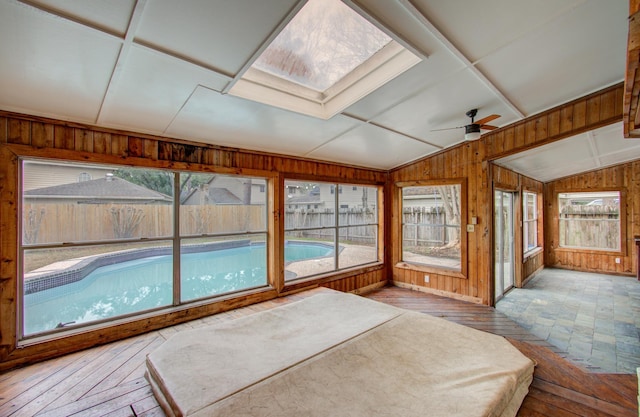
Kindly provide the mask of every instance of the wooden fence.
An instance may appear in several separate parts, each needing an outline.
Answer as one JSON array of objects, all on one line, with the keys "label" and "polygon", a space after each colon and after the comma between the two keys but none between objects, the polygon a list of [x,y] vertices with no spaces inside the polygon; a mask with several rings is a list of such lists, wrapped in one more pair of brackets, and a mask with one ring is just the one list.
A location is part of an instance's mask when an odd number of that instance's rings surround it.
[{"label": "wooden fence", "polygon": [[[23,244],[36,244],[109,240],[124,238],[140,238],[171,237],[173,233],[173,210],[171,205],[107,204],[24,204],[23,209]],[[198,235],[206,233],[228,233],[242,231],[267,230],[266,211],[264,206],[224,205],[211,205],[209,206],[181,206],[180,227],[182,235]]]},{"label": "wooden fence", "polygon": [[614,206],[606,206],[567,205],[561,209],[559,225],[560,237],[560,246],[618,250],[620,247],[620,217],[619,208]]},{"label": "wooden fence", "polygon": [[[294,237],[334,241],[335,228],[335,215],[333,210],[327,210],[323,211],[298,209],[300,210],[285,210],[285,233],[288,239]],[[350,226],[348,227],[339,227],[340,241],[363,244],[375,245],[377,234],[377,217],[376,213],[369,210],[357,209],[341,209],[338,214],[338,221],[339,226]]]},{"label": "wooden fence", "polygon": [[428,207],[409,207],[404,209],[403,214],[403,247],[420,246],[438,247],[447,245],[450,241],[451,236],[459,236],[460,225],[451,224],[447,224],[446,214],[444,210]]}]

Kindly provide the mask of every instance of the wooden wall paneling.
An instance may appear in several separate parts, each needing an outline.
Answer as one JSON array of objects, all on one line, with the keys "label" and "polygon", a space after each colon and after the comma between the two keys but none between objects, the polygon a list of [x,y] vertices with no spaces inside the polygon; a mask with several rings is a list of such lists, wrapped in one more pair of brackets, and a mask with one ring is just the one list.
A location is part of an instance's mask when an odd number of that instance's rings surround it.
[{"label": "wooden wall paneling", "polygon": [[579,129],[583,128],[586,124],[586,102],[580,101],[575,103],[573,107],[573,129]]},{"label": "wooden wall paneling", "polygon": [[93,131],[87,129],[75,128],[74,131],[74,143],[76,151],[80,151],[93,152],[93,145],[94,147],[93,138]]},{"label": "wooden wall paneling", "polygon": [[[602,90],[531,117],[514,123],[511,125],[483,134],[483,140],[487,145],[487,159],[492,160],[509,155],[537,146],[559,140],[622,120],[622,107],[618,101],[624,95],[624,87],[621,83]],[[504,130],[505,146],[501,148],[492,144],[498,135],[501,135]],[[513,145],[509,147],[510,141],[510,131],[513,131]],[[535,129],[531,126],[536,121]],[[536,130],[533,138],[532,130]]]},{"label": "wooden wall paneling", "polygon": [[573,130],[573,106],[564,106],[560,111],[560,134],[564,134]]},{"label": "wooden wall paneling", "polygon": [[74,150],[75,148],[75,140],[74,129],[71,127],[60,125],[56,125],[54,128],[54,146],[59,149]]},{"label": "wooden wall paneling", "polygon": [[7,131],[8,121],[7,117],[0,116],[0,145],[8,143],[7,142],[8,135]]},{"label": "wooden wall paneling", "polygon": [[104,155],[111,154],[111,134],[103,132],[94,132],[94,154]]},{"label": "wooden wall paneling", "polygon": [[[158,141],[154,139],[143,139],[142,150],[142,157],[151,160],[158,160]],[[203,164],[207,164],[204,160],[204,154],[203,157]],[[205,152],[209,150],[205,150]]]},{"label": "wooden wall paneling", "polygon": [[536,143],[537,137],[537,130],[536,132],[537,124],[537,120],[535,119],[530,119],[532,120],[528,120],[525,124],[525,139],[524,141],[525,145],[530,145]]},{"label": "wooden wall paneling", "polygon": [[30,122],[26,121],[13,119],[8,119],[8,128],[7,143],[29,145],[31,140],[31,135]]},{"label": "wooden wall paneling", "polygon": [[599,96],[595,96],[588,99],[586,104],[587,108],[587,114],[586,116],[587,124],[593,124],[597,123],[600,118],[600,107],[601,101]]},{"label": "wooden wall paneling", "polygon": [[547,116],[549,137],[555,137],[560,135],[560,109],[556,109],[550,112],[549,112]]},{"label": "wooden wall paneling", "polygon": [[[535,126],[536,134],[534,142],[542,142],[548,138],[548,117],[544,116],[541,116],[535,119]],[[575,124],[575,118],[574,121]]]},{"label": "wooden wall paneling", "polygon": [[31,145],[38,148],[50,148],[54,146],[54,127],[52,124],[40,122],[33,122],[31,128],[32,134]]},{"label": "wooden wall paneling", "polygon": [[0,360],[4,360],[10,353],[15,343],[16,337],[15,325],[9,326],[4,326],[5,322],[11,324],[16,323],[16,298],[17,282],[14,275],[17,269],[18,215],[17,211],[18,207],[17,201],[18,189],[18,157],[6,147],[0,147],[0,158],[3,162],[0,166],[0,258],[2,262],[0,262],[0,321],[3,325],[0,329]]}]

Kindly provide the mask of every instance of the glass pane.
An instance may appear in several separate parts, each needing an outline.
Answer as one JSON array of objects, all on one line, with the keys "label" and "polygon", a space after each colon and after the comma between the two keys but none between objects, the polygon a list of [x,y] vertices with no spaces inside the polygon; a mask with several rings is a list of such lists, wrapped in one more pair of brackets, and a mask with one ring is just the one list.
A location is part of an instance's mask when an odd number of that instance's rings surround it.
[{"label": "glass pane", "polygon": [[335,264],[335,256],[334,252],[335,244],[335,229],[324,229],[320,230],[306,230],[303,232],[290,232],[285,234],[285,280],[291,280],[332,271],[336,269]]},{"label": "glass pane", "polygon": [[265,231],[267,227],[267,204],[266,179],[258,178],[212,174],[181,173],[181,183],[180,232],[182,236],[224,233],[233,233],[249,231]]},{"label": "glass pane", "polygon": [[424,264],[451,269],[460,270],[461,266],[461,187],[458,183],[453,185],[403,187],[403,260],[407,262]]},{"label": "glass pane", "polygon": [[391,41],[389,37],[339,0],[310,0],[298,13],[254,63],[253,67],[312,89],[323,92],[367,60]]},{"label": "glass pane", "polygon": [[589,192],[587,193],[562,193],[558,194],[559,210],[559,235],[560,246],[582,248],[608,250],[620,250],[621,239],[620,228],[620,192]]},{"label": "glass pane", "polygon": [[24,161],[23,166],[23,245],[142,238],[169,237],[172,233],[173,174],[167,171],[125,168],[94,164],[90,165],[41,161]]},{"label": "glass pane", "polygon": [[377,246],[376,247],[378,226],[357,226],[353,227],[340,228],[339,253],[339,268],[345,268],[378,261]]},{"label": "glass pane", "polygon": [[317,183],[298,181],[285,181],[285,230],[305,229],[325,227],[335,227],[335,207],[336,191],[339,191],[335,184],[327,183]]},{"label": "glass pane", "polygon": [[343,191],[338,193],[339,221],[339,225],[344,226],[348,225],[371,224],[377,224],[377,188],[358,185],[350,185],[342,184],[340,186]]},{"label": "glass pane", "polygon": [[265,243],[267,234],[256,234],[240,237],[183,239],[181,246],[181,300],[185,301],[228,293],[267,285],[267,267]]},{"label": "glass pane", "polygon": [[525,213],[524,211],[525,218],[523,219],[528,220],[533,219],[537,217],[536,214],[536,195],[531,193],[526,193],[524,194],[525,198]]},{"label": "glass pane", "polygon": [[115,244],[64,248],[24,250],[24,334],[28,335],[143,311],[172,304],[172,245],[170,241],[151,242],[130,244]]},{"label": "glass pane", "polygon": [[537,226],[535,220],[525,222],[525,230],[526,242],[527,246],[525,247],[525,251],[533,249],[537,247]]}]

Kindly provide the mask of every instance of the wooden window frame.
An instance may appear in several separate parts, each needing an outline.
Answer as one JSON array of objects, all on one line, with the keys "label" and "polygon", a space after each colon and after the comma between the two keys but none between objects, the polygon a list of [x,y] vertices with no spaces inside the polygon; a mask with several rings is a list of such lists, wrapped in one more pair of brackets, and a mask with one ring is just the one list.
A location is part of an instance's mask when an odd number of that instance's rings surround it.
[{"label": "wooden window frame", "polygon": [[[300,181],[316,183],[321,183],[330,185],[330,195],[334,197],[334,209],[336,214],[333,225],[324,228],[330,228],[334,230],[335,239],[334,243],[335,247],[334,252],[334,268],[330,271],[326,271],[301,277],[294,280],[284,282],[284,287],[286,290],[297,287],[301,283],[307,283],[316,281],[320,282],[329,277],[346,272],[381,265],[384,258],[384,250],[383,245],[384,231],[383,227],[384,223],[383,186],[379,184],[375,184],[355,182],[347,182],[337,181],[333,179],[321,179],[304,176],[291,176],[283,179],[282,189],[286,191],[289,188],[285,185],[287,181]],[[349,227],[350,226],[340,225],[338,213],[343,186],[356,186],[376,189],[376,222],[352,226],[376,226],[376,260],[374,261],[352,266],[339,268],[339,248],[340,239],[339,232],[341,228]],[[284,261],[284,247],[286,233],[290,231],[301,230],[314,230],[312,229],[286,229],[284,219],[285,213],[283,211],[282,232],[282,238],[281,245],[279,249],[282,253],[282,258]],[[282,197],[283,207],[287,206],[284,194]],[[336,194],[335,190],[339,190]]]},{"label": "wooden window frame", "polygon": [[[468,211],[468,201],[467,178],[455,178],[451,179],[427,180],[398,182],[395,184],[397,188],[397,205],[396,209],[399,214],[396,219],[399,236],[399,260],[394,267],[422,272],[438,274],[467,279],[468,277],[468,234],[467,227],[469,223],[467,215]],[[409,187],[428,186],[436,186],[439,185],[460,185],[460,208],[461,214],[460,237],[461,250],[460,263],[460,269],[454,269],[435,265],[418,263],[405,261],[403,258],[403,243],[404,239],[403,234],[403,188]]]},{"label": "wooden window frame", "polygon": [[[627,256],[627,246],[625,243],[627,240],[627,221],[626,217],[627,195],[627,191],[625,187],[599,187],[591,189],[575,189],[571,188],[554,190],[554,200],[552,205],[555,227],[554,238],[557,242],[557,246],[554,250],[560,252],[570,252],[589,253],[603,255],[610,255]],[[601,249],[574,247],[560,246],[560,227],[559,204],[558,198],[560,194],[567,193],[594,193],[597,192],[619,192],[619,203],[620,213],[619,217],[620,227],[620,246],[619,250]]]}]

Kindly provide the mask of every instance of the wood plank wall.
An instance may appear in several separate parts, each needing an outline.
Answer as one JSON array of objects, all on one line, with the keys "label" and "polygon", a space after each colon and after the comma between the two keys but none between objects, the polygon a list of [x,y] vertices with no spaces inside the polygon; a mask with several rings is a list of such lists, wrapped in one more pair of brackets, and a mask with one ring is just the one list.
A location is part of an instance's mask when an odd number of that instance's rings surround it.
[{"label": "wood plank wall", "polygon": [[[388,229],[393,240],[389,254],[389,265],[391,269],[391,279],[399,285],[487,304],[491,303],[493,267],[492,252],[493,180],[489,175],[491,161],[617,122],[622,121],[623,82],[483,135],[480,140],[461,144],[415,162],[390,171]],[[479,217],[474,232],[467,234],[469,252],[466,256],[466,276],[445,271],[430,272],[430,283],[424,283],[424,271],[408,268],[402,263],[398,238],[400,234],[400,209],[398,183],[426,180],[465,178],[468,186],[467,217],[466,222],[471,223],[471,217]],[[542,258],[538,256],[523,264],[522,280],[542,267]],[[521,188],[530,185],[539,190],[539,185],[522,179],[506,178],[515,174],[501,171],[496,174],[508,183],[520,182]],[[546,205],[543,217],[548,218]]]},{"label": "wood plank wall", "polygon": [[[635,275],[637,270],[637,257],[634,236],[640,236],[640,161],[627,163],[557,180],[546,184],[544,190],[546,206],[545,227],[545,265],[566,269],[627,275]],[[571,191],[594,191],[603,190],[620,190],[625,194],[621,200],[621,226],[623,230],[623,237],[621,252],[606,252],[600,251],[559,248],[558,239],[559,234],[557,193]],[[616,263],[616,258],[620,258],[620,263]]]},{"label": "wood plank wall", "polygon": [[[344,291],[354,291],[384,285],[388,279],[384,263],[339,273],[299,283],[284,285],[272,276],[273,288],[228,298],[205,305],[183,309],[155,317],[122,323],[112,328],[94,331],[79,335],[70,335],[60,339],[16,349],[16,324],[18,266],[17,261],[18,227],[18,157],[38,157],[71,161],[129,165],[143,167],[266,176],[274,179],[269,186],[273,196],[281,194],[285,178],[367,184],[383,186],[387,183],[387,172],[316,161],[207,145],[166,138],[98,128],[86,125],[4,112],[0,112],[0,260],[0,370],[40,360],[223,311],[273,298],[320,285]],[[277,232],[270,234],[270,242],[277,244],[283,234],[283,222],[278,220],[284,203],[277,197],[270,220],[271,229]],[[283,274],[281,268],[275,266],[271,275]],[[275,250],[274,259],[283,258],[279,250]],[[382,223],[381,239],[385,237]],[[384,204],[379,208],[384,213]]]}]

